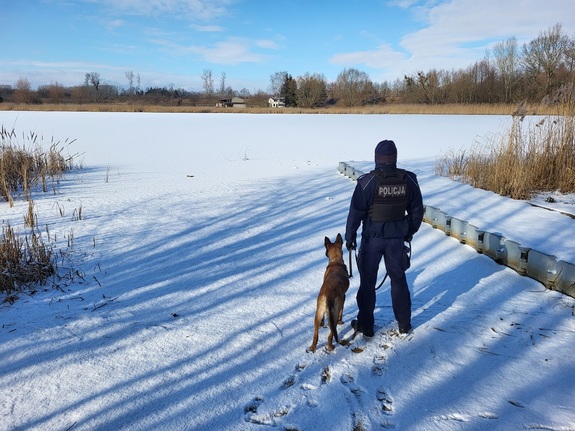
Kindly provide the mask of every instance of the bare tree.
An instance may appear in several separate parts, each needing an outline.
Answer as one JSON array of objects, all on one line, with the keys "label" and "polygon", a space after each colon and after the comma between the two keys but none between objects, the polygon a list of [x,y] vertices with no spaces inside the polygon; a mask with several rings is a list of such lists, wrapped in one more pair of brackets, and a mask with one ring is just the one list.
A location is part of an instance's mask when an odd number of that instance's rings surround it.
[{"label": "bare tree", "polygon": [[15,85],[15,90],[13,96],[15,103],[30,103],[32,100],[32,96],[31,85],[30,81],[26,78],[19,78]]},{"label": "bare tree", "polygon": [[288,77],[288,73],[284,71],[280,71],[282,72],[277,72],[270,76],[270,84],[269,91],[272,96],[279,96],[282,88],[284,84]]},{"label": "bare tree", "polygon": [[575,70],[575,38],[570,38],[568,46],[566,51],[565,58],[566,65],[567,71],[572,74]]},{"label": "bare tree", "polygon": [[339,104],[350,107],[355,106],[360,106],[365,104],[369,98],[369,95],[371,91],[371,82],[367,73],[358,70],[353,68],[348,69],[344,69],[337,77],[333,87],[333,93]]},{"label": "bare tree", "polygon": [[219,95],[224,95],[226,92],[226,72],[221,72],[220,81]]},{"label": "bare tree", "polygon": [[96,91],[98,91],[100,86],[100,74],[96,72],[89,72],[91,73],[86,73],[85,78],[85,85],[87,86],[92,85]]},{"label": "bare tree", "polygon": [[557,72],[560,66],[565,59],[569,49],[570,39],[563,33],[561,24],[557,24],[546,31],[541,32],[539,36],[528,44],[523,45],[523,59],[525,70],[531,77],[535,77],[542,72],[545,80],[545,94],[549,94],[556,83],[555,78]]},{"label": "bare tree", "polygon": [[213,80],[212,71],[211,69],[204,69],[202,75],[203,86],[205,94],[207,97],[211,97],[213,95],[214,91],[214,84]]},{"label": "bare tree", "polygon": [[446,96],[444,93],[448,79],[448,74],[446,72],[433,69],[427,72],[418,71],[416,75],[404,77],[408,99],[411,103],[420,103],[431,104],[444,103]]},{"label": "bare tree", "polygon": [[476,62],[469,70],[472,74],[472,78],[474,85],[475,100],[474,103],[493,103],[497,101],[498,96],[495,91],[496,73],[495,69],[493,68],[488,59],[484,59]]},{"label": "bare tree", "polygon": [[297,106],[309,108],[319,107],[324,105],[327,97],[326,84],[326,80],[324,76],[320,74],[308,74],[298,78],[298,83],[296,93],[296,100]]},{"label": "bare tree", "polygon": [[514,36],[504,41],[500,42],[494,45],[492,51],[496,70],[502,82],[504,91],[504,102],[508,103],[512,101],[514,87],[519,79],[519,52],[517,40]]},{"label": "bare tree", "polygon": [[66,92],[64,86],[61,84],[57,82],[52,82],[48,87],[48,95],[51,101],[58,103],[60,103],[64,100]]},{"label": "bare tree", "polygon": [[135,76],[134,72],[131,70],[125,72],[125,75],[128,81],[129,85],[129,93],[132,94],[134,93],[134,84],[133,86]]}]

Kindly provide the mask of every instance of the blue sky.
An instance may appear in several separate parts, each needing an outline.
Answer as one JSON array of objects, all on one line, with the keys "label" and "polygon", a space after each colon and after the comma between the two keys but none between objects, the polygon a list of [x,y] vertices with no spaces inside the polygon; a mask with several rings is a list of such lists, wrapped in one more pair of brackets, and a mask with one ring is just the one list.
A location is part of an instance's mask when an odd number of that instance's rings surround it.
[{"label": "blue sky", "polygon": [[575,37],[575,4],[570,0],[197,0],[0,0],[0,43],[2,55],[0,59],[0,85],[14,85],[19,78],[27,78],[34,88],[56,82],[68,86],[82,84],[87,72],[99,72],[102,82],[127,87],[126,71],[140,75],[142,88],[166,86],[202,91],[202,72],[211,69],[216,89],[224,72],[226,85],[236,90],[246,89],[251,92],[269,89],[271,74],[285,71],[296,77],[309,73],[321,73],[331,83],[343,69],[352,67],[366,72],[374,82],[392,81],[419,70],[464,68],[485,57],[486,49],[515,35],[521,45],[559,22],[568,36]]}]

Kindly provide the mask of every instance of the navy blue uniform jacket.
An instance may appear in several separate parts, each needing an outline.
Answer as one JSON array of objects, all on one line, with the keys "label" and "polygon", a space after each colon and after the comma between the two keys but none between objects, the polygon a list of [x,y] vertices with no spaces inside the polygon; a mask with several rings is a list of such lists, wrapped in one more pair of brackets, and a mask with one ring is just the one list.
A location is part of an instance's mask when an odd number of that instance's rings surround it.
[{"label": "navy blue uniform jacket", "polygon": [[[405,179],[408,185],[408,199],[407,214],[402,220],[387,222],[375,222],[371,220],[368,214],[370,206],[373,202],[375,189],[378,182],[377,177],[371,172],[363,175],[358,178],[356,187],[352,196],[346,227],[345,241],[356,241],[357,230],[363,221],[362,237],[395,238],[400,238],[404,239],[413,236],[419,229],[423,219],[424,210],[421,193],[416,174],[406,170]],[[387,170],[396,168],[384,167],[375,167],[378,169]]]}]

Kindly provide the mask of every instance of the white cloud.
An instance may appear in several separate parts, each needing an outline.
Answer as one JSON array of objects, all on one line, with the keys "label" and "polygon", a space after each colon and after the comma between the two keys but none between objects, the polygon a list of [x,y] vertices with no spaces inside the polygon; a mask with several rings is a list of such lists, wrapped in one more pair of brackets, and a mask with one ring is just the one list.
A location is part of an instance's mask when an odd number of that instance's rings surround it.
[{"label": "white cloud", "polygon": [[195,20],[199,19],[203,20],[212,19],[226,15],[228,6],[236,0],[132,0],[83,0],[86,2],[104,5],[110,10],[116,13],[131,15],[145,15],[149,16],[160,15],[172,15]]},{"label": "white cloud", "polygon": [[191,54],[199,56],[202,60],[211,63],[225,65],[234,65],[244,63],[260,63],[265,61],[265,56],[252,52],[251,47],[258,44],[246,39],[232,37],[209,46],[191,45],[181,45],[165,39],[156,39],[151,42],[163,47],[169,51],[178,55],[186,55]]},{"label": "white cloud", "polygon": [[205,61],[216,64],[231,65],[243,63],[258,63],[263,61],[263,57],[260,55],[250,51],[250,43],[245,40],[237,38],[230,38],[227,40],[216,43],[213,47],[196,47],[189,50],[201,55]]},{"label": "white cloud", "polygon": [[215,25],[192,25],[193,29],[199,32],[222,32],[223,28],[219,26]]},{"label": "white cloud", "polygon": [[123,27],[127,24],[126,23],[124,20],[118,19],[114,19],[109,21],[104,21],[104,25],[107,29],[112,30],[122,27]]},{"label": "white cloud", "polygon": [[279,45],[275,42],[270,40],[265,39],[267,40],[259,40],[255,41],[255,45],[261,48],[268,49],[276,50],[279,49]]},{"label": "white cloud", "polygon": [[405,60],[405,55],[392,49],[391,45],[383,44],[373,50],[361,51],[337,54],[331,57],[330,62],[334,64],[345,66],[352,66],[360,64],[363,64],[368,67],[376,69],[383,69],[389,67],[395,63]]},{"label": "white cloud", "polygon": [[[515,36],[521,45],[537,37],[540,32],[564,20],[566,9],[571,2],[567,0],[548,0],[544,5],[538,0],[484,0],[480,2],[473,0],[458,0],[440,4],[429,9],[427,14],[429,26],[408,35],[401,40],[400,45],[411,54],[411,61],[420,68],[424,66],[448,69],[452,67],[465,67],[483,58],[487,49],[495,43]],[[571,34],[574,28],[570,22],[570,29],[563,27],[567,34]]]},{"label": "white cloud", "polygon": [[3,72],[0,81],[0,85],[13,85],[20,77],[26,77],[31,83],[34,88],[39,86],[57,82],[63,85],[67,86],[82,85],[86,73],[90,71],[106,71],[105,82],[113,81],[119,78],[121,82],[125,68],[111,66],[106,64],[89,62],[66,61],[60,62],[34,61],[36,60],[15,60],[0,62],[0,67],[8,66],[7,70]]},{"label": "white cloud", "polygon": [[346,66],[363,65],[374,69],[385,70],[385,74],[389,79],[420,70],[428,70],[434,68],[447,70],[465,68],[484,58],[487,49],[495,43],[515,36],[521,45],[537,37],[539,33],[558,23],[562,23],[564,32],[570,36],[575,34],[575,20],[565,21],[565,11],[573,7],[571,0],[549,0],[542,4],[540,0],[462,0],[438,1],[395,0],[387,4],[410,10],[415,21],[424,23],[421,29],[406,35],[399,42],[400,49],[394,49],[389,45],[381,45],[371,50],[342,53],[333,56],[330,62]]},{"label": "white cloud", "polygon": [[387,3],[388,6],[395,6],[403,9],[407,9],[414,6],[421,1],[419,0],[389,0]]}]

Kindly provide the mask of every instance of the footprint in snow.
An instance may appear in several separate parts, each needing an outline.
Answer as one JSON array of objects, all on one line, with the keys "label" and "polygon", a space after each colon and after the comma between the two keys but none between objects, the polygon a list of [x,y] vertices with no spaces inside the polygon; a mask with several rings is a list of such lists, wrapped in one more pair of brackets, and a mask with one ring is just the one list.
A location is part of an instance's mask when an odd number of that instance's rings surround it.
[{"label": "footprint in snow", "polygon": [[281,388],[284,389],[288,388],[292,386],[296,383],[297,379],[297,373],[299,373],[303,370],[304,370],[307,364],[305,363],[301,363],[301,362],[295,365],[295,373],[292,374],[285,379],[284,380],[281,385]]},{"label": "footprint in snow", "polygon": [[350,391],[352,393],[359,399],[359,396],[360,398],[362,392],[360,387],[355,383],[354,378],[352,375],[348,374],[343,374],[340,378],[340,382],[344,384]]},{"label": "footprint in snow", "polygon": [[281,388],[284,389],[285,389],[292,386],[296,383],[296,378],[295,374],[293,374],[289,376],[282,382]]},{"label": "footprint in snow", "polygon": [[244,409],[245,419],[246,421],[250,422],[252,418],[253,415],[256,414],[259,407],[263,402],[264,398],[260,396],[256,396],[252,401],[245,405]]},{"label": "footprint in snow", "polygon": [[289,414],[290,408],[288,407],[279,407],[272,411],[265,411],[263,412],[259,411],[264,399],[262,396],[256,396],[253,400],[244,407],[245,421],[248,422],[260,425],[269,425],[274,426],[278,424],[278,419]]},{"label": "footprint in snow", "polygon": [[387,390],[382,386],[377,389],[376,397],[377,399],[381,404],[382,411],[388,414],[392,413],[393,411],[393,399],[389,394]]},{"label": "footprint in snow", "polygon": [[362,399],[362,390],[355,382],[353,375],[346,373],[341,375],[340,382],[349,389],[350,393],[354,395],[354,397],[349,396],[348,398],[352,412],[351,413],[353,424],[353,430],[362,431],[370,429],[370,419],[364,414],[362,406],[363,404]]}]

